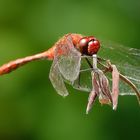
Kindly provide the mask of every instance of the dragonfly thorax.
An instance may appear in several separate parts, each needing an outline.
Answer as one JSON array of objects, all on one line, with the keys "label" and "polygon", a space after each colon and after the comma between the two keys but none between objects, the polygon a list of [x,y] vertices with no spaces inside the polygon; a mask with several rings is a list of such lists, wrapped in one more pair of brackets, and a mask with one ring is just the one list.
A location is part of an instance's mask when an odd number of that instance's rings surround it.
[{"label": "dragonfly thorax", "polygon": [[78,46],[79,51],[83,54],[89,55],[92,56],[92,55],[97,53],[100,47],[100,43],[99,42],[95,37],[91,36],[87,37],[84,37],[80,39],[77,46]]}]

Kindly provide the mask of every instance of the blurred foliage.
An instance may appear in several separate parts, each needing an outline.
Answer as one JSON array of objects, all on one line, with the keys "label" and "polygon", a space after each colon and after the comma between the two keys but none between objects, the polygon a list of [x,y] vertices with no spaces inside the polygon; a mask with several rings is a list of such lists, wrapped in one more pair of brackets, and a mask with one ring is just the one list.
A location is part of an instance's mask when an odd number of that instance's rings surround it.
[{"label": "blurred foliage", "polygon": [[[139,138],[140,122],[140,110],[135,97],[126,96],[119,98],[119,105],[117,111],[112,111],[111,107],[107,106],[101,107],[97,101],[89,115],[85,115],[85,111],[87,102],[88,94],[86,93],[75,90],[68,86],[68,88],[71,94],[65,99],[56,94],[48,78],[49,70],[51,65],[51,61],[38,61],[25,66],[22,68],[8,75],[0,77],[0,140],[71,140],[90,140],[94,139],[98,140],[125,139],[130,140]],[[93,0],[86,1],[76,0],[22,0],[0,0],[0,65],[10,60],[40,52],[48,48],[60,37],[69,32],[79,33],[87,35],[94,35],[98,37],[118,42],[127,46],[139,48],[140,44],[139,38],[140,34],[140,1],[136,0],[119,0],[115,1]]]}]

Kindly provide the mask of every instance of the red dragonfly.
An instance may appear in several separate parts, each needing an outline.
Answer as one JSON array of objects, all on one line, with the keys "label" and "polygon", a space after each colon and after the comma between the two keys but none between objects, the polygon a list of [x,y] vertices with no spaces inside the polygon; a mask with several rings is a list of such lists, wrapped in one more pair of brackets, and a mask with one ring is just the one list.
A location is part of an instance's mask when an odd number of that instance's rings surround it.
[{"label": "red dragonfly", "polygon": [[[112,104],[114,111],[117,107],[118,99],[118,95],[136,95],[140,102],[140,91],[139,93],[140,85],[140,71],[139,66],[140,54],[140,50],[132,48],[127,48],[119,45],[115,45],[111,43],[100,42],[93,36],[85,36],[78,34],[71,33],[65,35],[60,39],[48,50],[44,52],[15,60],[1,66],[0,69],[0,75],[3,75],[9,73],[23,65],[36,60],[43,59],[53,60],[53,64],[52,64],[49,76],[53,86],[56,89],[57,93],[63,96],[67,96],[68,92],[65,85],[65,82],[72,85],[75,88],[79,90],[84,91],[90,92],[88,102],[86,113],[90,110],[96,98],[98,97],[101,104]],[[112,84],[112,92],[110,89],[110,84]],[[100,47],[102,49],[99,51]]]}]

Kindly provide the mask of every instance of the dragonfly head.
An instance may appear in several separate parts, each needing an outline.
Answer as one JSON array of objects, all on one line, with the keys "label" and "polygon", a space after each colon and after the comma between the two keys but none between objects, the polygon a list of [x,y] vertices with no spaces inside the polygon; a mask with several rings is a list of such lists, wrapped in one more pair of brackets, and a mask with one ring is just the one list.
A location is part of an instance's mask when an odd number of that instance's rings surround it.
[{"label": "dragonfly head", "polygon": [[100,47],[100,43],[96,38],[92,36],[87,36],[89,37],[84,37],[80,39],[77,46],[78,46],[79,51],[83,54],[90,55],[90,56],[94,54],[98,54],[97,53]]}]

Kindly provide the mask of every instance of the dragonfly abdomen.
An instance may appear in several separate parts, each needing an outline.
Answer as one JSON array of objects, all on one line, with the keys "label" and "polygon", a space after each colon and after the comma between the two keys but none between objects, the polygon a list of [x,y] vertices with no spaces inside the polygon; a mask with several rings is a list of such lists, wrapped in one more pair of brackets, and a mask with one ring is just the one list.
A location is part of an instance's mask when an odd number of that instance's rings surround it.
[{"label": "dragonfly abdomen", "polygon": [[31,56],[29,56],[22,58],[17,59],[13,61],[11,61],[5,64],[0,67],[0,75],[8,74],[9,73],[15,70],[21,66],[26,64],[27,63],[31,62],[35,60],[43,59],[47,58],[46,59],[50,56],[49,55],[48,51],[41,53]]}]

